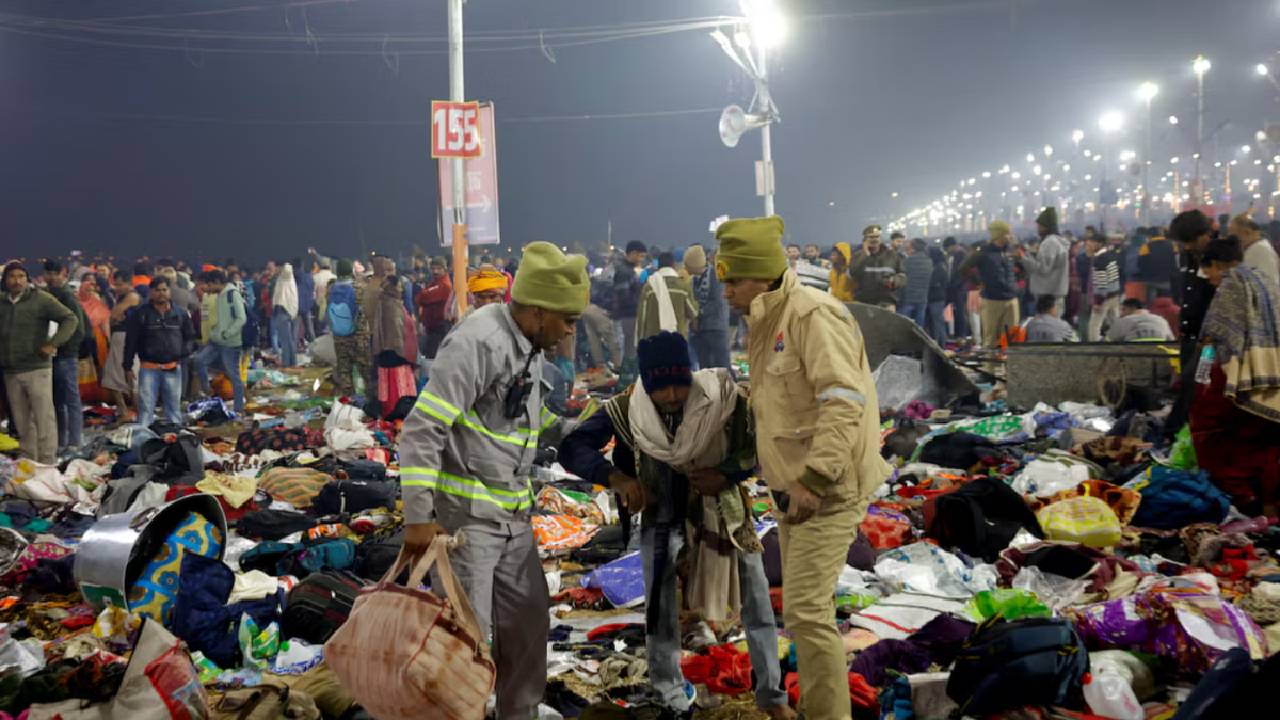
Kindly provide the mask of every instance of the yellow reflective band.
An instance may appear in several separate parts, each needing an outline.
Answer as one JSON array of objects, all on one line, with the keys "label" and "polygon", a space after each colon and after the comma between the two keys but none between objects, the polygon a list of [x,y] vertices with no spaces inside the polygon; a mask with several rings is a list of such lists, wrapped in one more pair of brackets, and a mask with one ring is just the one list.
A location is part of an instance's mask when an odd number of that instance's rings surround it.
[{"label": "yellow reflective band", "polygon": [[[509,511],[518,511],[532,506],[532,488],[530,483],[525,490],[514,491],[491,488],[476,480],[443,472],[429,468],[410,467],[401,469],[401,487],[420,487],[443,492],[454,496],[491,503]],[[437,479],[410,479],[416,476]],[[507,501],[501,498],[512,498]]]},{"label": "yellow reflective band", "polygon": [[450,419],[446,421],[451,424],[456,418],[462,414],[461,410],[455,406],[441,398],[429,392],[424,389],[418,399],[418,406],[421,407],[423,403],[429,403],[433,405]]},{"label": "yellow reflective band", "polygon": [[[527,447],[531,441],[536,440],[537,433],[528,434],[524,436],[508,435],[503,435],[490,430],[482,425],[479,421],[479,417],[472,412],[465,417],[460,418],[459,422],[465,426],[493,439],[522,447]],[[529,430],[518,429],[516,432],[530,433]]]},{"label": "yellow reflective band", "polygon": [[549,411],[545,408],[542,409],[543,416],[547,418],[543,424],[539,429],[538,433],[545,431],[553,425],[560,417]]},{"label": "yellow reflective band", "polygon": [[443,422],[447,426],[451,426],[456,418],[452,418],[445,415],[427,403],[420,400],[415,404],[415,408]]}]

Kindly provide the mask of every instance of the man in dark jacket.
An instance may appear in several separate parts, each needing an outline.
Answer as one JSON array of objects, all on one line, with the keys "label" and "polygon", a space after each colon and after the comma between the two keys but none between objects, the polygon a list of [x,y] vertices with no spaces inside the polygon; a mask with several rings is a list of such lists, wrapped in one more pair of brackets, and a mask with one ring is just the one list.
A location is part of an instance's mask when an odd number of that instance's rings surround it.
[{"label": "man in dark jacket", "polygon": [[1173,437],[1187,421],[1191,402],[1194,398],[1196,385],[1194,379],[1199,351],[1200,333],[1204,318],[1215,292],[1214,286],[1205,278],[1200,276],[1200,258],[1212,238],[1213,228],[1210,220],[1201,210],[1188,210],[1175,217],[1169,227],[1169,237],[1182,246],[1182,271],[1180,280],[1174,288],[1176,297],[1181,301],[1180,324],[1180,339],[1181,381],[1180,392],[1164,428],[1165,436]]},{"label": "man in dark jacket", "polygon": [[880,225],[871,225],[864,229],[862,250],[854,260],[848,272],[856,283],[855,298],[858,302],[875,305],[894,312],[899,304],[898,289],[906,285],[906,276],[902,258],[893,248],[883,245]]},{"label": "man in dark jacket", "polygon": [[316,337],[314,313],[316,304],[314,279],[311,273],[307,271],[307,267],[300,258],[293,265],[297,272],[294,273],[298,296],[298,321],[304,338],[307,343],[314,341]]},{"label": "man in dark jacket", "polygon": [[923,238],[914,238],[908,246],[909,253],[903,264],[906,282],[901,294],[902,303],[898,309],[899,314],[909,317],[922,329],[926,328],[927,311],[933,272],[933,262],[928,253],[928,244]]},{"label": "man in dark jacket", "polygon": [[943,249],[947,257],[948,284],[946,302],[952,306],[955,337],[966,338],[970,335],[967,304],[968,298],[968,282],[965,276],[959,271],[968,254],[964,246],[960,245],[955,237],[949,236],[943,240]]},{"label": "man in dark jacket", "polygon": [[1178,257],[1172,241],[1167,238],[1165,233],[1160,227],[1151,227],[1149,239],[1139,252],[1139,277],[1147,285],[1147,299],[1150,304],[1158,297],[1169,297],[1178,271]]},{"label": "man in dark jacket", "polygon": [[627,244],[625,255],[614,262],[613,274],[612,295],[609,309],[616,324],[620,326],[624,338],[623,347],[624,366],[634,365],[636,356],[636,320],[642,287],[637,272],[647,258],[647,247],[642,243],[635,240]]},{"label": "man in dark jacket", "polygon": [[76,294],[67,286],[68,270],[62,262],[52,259],[45,262],[44,271],[47,289],[50,294],[75,315],[78,325],[67,342],[60,347],[53,361],[53,399],[58,431],[58,456],[70,449],[79,448],[82,441],[83,411],[79,390],[79,366],[80,350],[89,323]]},{"label": "man in dark jacket", "polygon": [[[20,450],[23,455],[44,464],[55,463],[58,437],[52,393],[52,359],[60,347],[68,342],[78,326],[75,314],[60,303],[51,295],[30,285],[28,275],[21,263],[14,261],[5,266],[2,276],[4,295],[0,302],[0,366],[3,370],[10,415],[17,425],[21,438]],[[58,328],[53,337],[49,336],[50,323],[56,323]]]},{"label": "man in dark jacket", "polygon": [[181,401],[182,391],[180,366],[182,361],[194,352],[196,336],[190,316],[186,311],[173,305],[169,283],[164,277],[157,277],[150,282],[149,302],[130,315],[126,331],[125,364],[127,380],[133,385],[132,367],[135,356],[141,359],[138,387],[138,401],[139,423],[149,428],[155,419],[155,407],[158,393],[168,421],[178,425],[182,423]]},{"label": "man in dark jacket", "polygon": [[977,268],[982,285],[980,315],[982,346],[987,349],[995,348],[1000,338],[1008,329],[1019,325],[1020,317],[1018,299],[1018,289],[1015,283],[1012,263],[1006,253],[1012,233],[1010,226],[1005,221],[997,220],[989,224],[990,242],[967,259],[960,269],[962,273]]}]

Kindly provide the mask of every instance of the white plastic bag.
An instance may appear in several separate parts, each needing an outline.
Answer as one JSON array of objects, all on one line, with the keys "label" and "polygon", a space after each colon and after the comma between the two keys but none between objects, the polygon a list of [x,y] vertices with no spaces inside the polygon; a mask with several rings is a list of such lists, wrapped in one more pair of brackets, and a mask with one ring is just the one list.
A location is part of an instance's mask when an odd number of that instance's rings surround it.
[{"label": "white plastic bag", "polygon": [[1084,464],[1072,465],[1046,460],[1036,459],[1027,464],[1015,477],[1011,485],[1012,489],[1023,495],[1033,495],[1044,498],[1052,497],[1060,492],[1070,490],[1089,479],[1089,468]]}]

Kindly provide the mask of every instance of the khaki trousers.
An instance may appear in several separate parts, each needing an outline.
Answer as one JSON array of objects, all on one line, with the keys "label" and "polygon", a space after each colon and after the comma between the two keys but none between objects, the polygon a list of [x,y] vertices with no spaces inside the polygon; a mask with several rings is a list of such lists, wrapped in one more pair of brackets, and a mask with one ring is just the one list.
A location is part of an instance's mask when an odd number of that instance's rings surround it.
[{"label": "khaki trousers", "polygon": [[53,399],[53,379],[51,367],[23,372],[5,372],[5,387],[11,414],[20,434],[20,451],[22,455],[44,464],[53,464],[57,461],[58,431]]},{"label": "khaki trousers", "polygon": [[980,308],[980,320],[983,349],[994,349],[998,346],[999,338],[1009,329],[1018,325],[1020,320],[1019,304],[1017,298],[1003,301],[990,300],[982,298]]},{"label": "khaki trousers", "polygon": [[842,638],[836,626],[834,596],[839,576],[845,565],[847,555],[868,505],[867,501],[850,497],[823,501],[824,505],[814,517],[798,526],[779,522],[779,537],[783,576],[783,612],[785,626],[795,642],[800,686],[800,712],[809,720],[846,720],[851,717],[848,683],[848,662]]}]

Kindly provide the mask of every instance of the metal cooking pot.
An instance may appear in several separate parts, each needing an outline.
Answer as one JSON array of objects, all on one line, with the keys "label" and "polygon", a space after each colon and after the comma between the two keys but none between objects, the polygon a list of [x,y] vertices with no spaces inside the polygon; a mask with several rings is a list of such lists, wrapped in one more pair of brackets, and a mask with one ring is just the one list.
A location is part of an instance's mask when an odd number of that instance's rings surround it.
[{"label": "metal cooking pot", "polygon": [[197,512],[222,531],[223,542],[218,555],[220,560],[226,547],[227,525],[222,508],[216,497],[206,494],[197,494],[179,498],[162,506],[103,516],[83,536],[75,554],[74,577],[85,600],[99,610],[109,605],[128,609],[127,591],[178,524],[192,512]]}]

